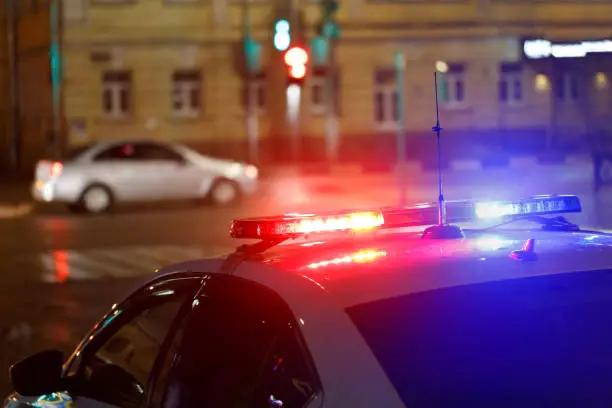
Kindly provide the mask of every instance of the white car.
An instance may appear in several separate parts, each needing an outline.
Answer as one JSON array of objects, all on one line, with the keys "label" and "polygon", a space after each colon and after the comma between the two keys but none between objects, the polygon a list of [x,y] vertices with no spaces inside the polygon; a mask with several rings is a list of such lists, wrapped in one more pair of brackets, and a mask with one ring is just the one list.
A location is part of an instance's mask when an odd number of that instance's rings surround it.
[{"label": "white car", "polygon": [[[183,408],[211,407],[372,408],[527,407],[610,407],[612,375],[612,235],[582,230],[562,217],[547,218],[543,215],[580,211],[580,200],[574,196],[540,196],[519,202],[447,203],[447,222],[414,233],[403,227],[434,224],[438,215],[436,206],[325,214],[285,216],[234,221],[231,236],[260,242],[241,246],[226,258],[188,261],[161,269],[154,277],[109,311],[66,361],[60,351],[48,351],[31,356],[10,368],[16,393],[8,398],[4,407],[37,406]],[[458,228],[459,221],[486,220],[486,227]],[[504,228],[506,224],[525,220],[530,223],[528,229]]]},{"label": "white car", "polygon": [[60,162],[43,160],[37,164],[32,191],[34,199],[41,202],[59,202],[68,204],[70,210],[94,213],[106,212],[117,202],[176,200],[207,198],[217,205],[225,205],[235,202],[240,196],[252,194],[257,190],[258,169],[252,165],[205,156],[181,144],[144,141],[106,141],[97,143],[68,160]]}]

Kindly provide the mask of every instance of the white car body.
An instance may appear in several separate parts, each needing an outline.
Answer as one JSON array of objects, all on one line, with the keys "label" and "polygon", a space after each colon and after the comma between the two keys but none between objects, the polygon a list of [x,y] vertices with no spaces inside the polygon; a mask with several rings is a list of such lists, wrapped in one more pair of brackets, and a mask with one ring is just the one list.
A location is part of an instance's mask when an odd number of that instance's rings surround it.
[{"label": "white car body", "polygon": [[[235,193],[246,195],[253,194],[257,189],[258,169],[251,165],[204,156],[181,144],[139,141],[108,141],[97,143],[70,160],[61,162],[42,161],[38,163],[32,190],[33,199],[42,202],[57,202],[69,204],[77,204],[82,200],[84,192],[91,186],[103,186],[111,192],[113,201],[122,202],[195,199],[207,197],[218,180],[230,181],[236,188]],[[178,159],[144,159],[139,158],[101,159],[97,156],[129,144],[137,149],[142,145],[158,147],[174,154]]]},{"label": "white car body", "polygon": [[[419,233],[397,235],[389,241],[376,245],[376,240],[364,240],[363,244],[346,242],[339,244],[334,240],[313,242],[283,244],[265,253],[261,259],[243,262],[233,271],[233,275],[258,283],[277,292],[289,306],[301,325],[301,330],[313,359],[323,387],[323,400],[314,400],[310,407],[398,407],[405,407],[396,390],[370,348],[345,310],[350,307],[380,300],[441,289],[481,283],[527,278],[537,276],[609,270],[612,266],[612,235],[592,233],[562,233],[533,230],[509,231],[470,235],[460,240],[422,240]],[[162,269],[159,274],[189,271],[212,271],[223,273],[224,260],[202,260],[187,262]],[[517,261],[509,256],[512,250],[518,250],[530,238],[535,239],[539,258],[534,262]],[[361,250],[372,251],[373,247],[385,254],[369,263],[350,262],[351,255]]]}]

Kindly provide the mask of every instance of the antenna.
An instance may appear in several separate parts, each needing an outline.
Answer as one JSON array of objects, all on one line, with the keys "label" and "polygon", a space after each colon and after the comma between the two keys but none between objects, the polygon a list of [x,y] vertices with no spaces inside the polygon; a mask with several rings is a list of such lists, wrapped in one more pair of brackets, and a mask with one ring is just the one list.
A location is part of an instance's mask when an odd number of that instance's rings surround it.
[{"label": "antenna", "polygon": [[435,107],[436,113],[436,123],[432,130],[436,133],[437,143],[438,171],[438,224],[425,229],[421,238],[428,239],[456,239],[465,238],[462,230],[457,226],[447,224],[446,209],[443,192],[442,173],[441,138],[441,133],[442,129],[440,124],[439,115],[438,88],[438,72],[434,71],[434,78]]},{"label": "antenna", "polygon": [[434,82],[435,104],[436,125],[432,129],[436,135],[437,142],[438,188],[438,211],[438,225],[446,225],[447,223],[445,202],[443,193],[442,170],[441,147],[441,133],[442,129],[440,124],[439,113],[438,90],[438,72],[434,70]]}]

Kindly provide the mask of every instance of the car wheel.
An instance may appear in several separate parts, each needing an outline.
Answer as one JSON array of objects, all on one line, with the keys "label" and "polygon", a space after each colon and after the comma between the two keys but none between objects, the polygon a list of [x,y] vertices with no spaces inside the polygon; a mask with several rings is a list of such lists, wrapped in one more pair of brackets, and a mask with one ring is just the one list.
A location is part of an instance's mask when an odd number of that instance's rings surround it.
[{"label": "car wheel", "polygon": [[216,181],[213,185],[210,191],[209,196],[211,202],[215,205],[221,206],[230,204],[234,203],[239,199],[240,193],[239,189],[236,183],[230,180],[222,179]]},{"label": "car wheel", "polygon": [[106,187],[102,185],[94,185],[87,188],[82,195],[80,202],[85,212],[92,214],[100,214],[109,211],[113,204],[113,197],[111,191]]}]

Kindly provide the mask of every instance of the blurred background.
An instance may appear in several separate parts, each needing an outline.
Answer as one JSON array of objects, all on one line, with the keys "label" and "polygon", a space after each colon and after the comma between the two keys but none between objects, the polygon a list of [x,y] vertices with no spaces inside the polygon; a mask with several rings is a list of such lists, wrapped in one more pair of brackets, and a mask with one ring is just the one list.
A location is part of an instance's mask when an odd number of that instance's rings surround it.
[{"label": "blurred background", "polygon": [[[0,370],[31,351],[54,346],[68,352],[100,315],[155,268],[179,261],[225,253],[237,246],[226,235],[232,218],[305,210],[325,210],[429,201],[437,198],[436,110],[434,90],[438,94],[443,168],[447,199],[495,199],[554,193],[579,194],[585,211],[573,218],[585,228],[612,229],[612,195],[607,184],[612,182],[612,85],[612,1],[416,0],[6,0],[0,12]],[[81,214],[55,194],[45,193],[45,184],[79,186],[79,198],[90,184],[66,180],[69,174],[82,179],[96,162],[75,164],[79,155],[103,143],[131,146],[140,143],[171,143],[210,158],[256,169],[257,187],[244,199],[224,206],[180,201],[165,204],[163,188],[154,203],[133,203],[99,215]],[[154,164],[142,171],[169,185],[157,156],[137,159]],[[114,157],[118,170],[139,175],[138,167],[128,167],[129,156]],[[0,375],[0,392],[8,391],[6,376]],[[98,179],[109,172],[109,166],[96,169]],[[131,186],[150,186],[136,176]],[[113,185],[103,186],[110,195]]]}]

